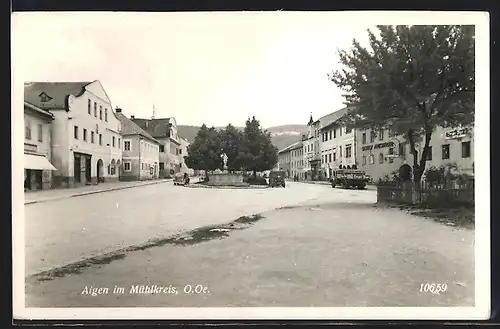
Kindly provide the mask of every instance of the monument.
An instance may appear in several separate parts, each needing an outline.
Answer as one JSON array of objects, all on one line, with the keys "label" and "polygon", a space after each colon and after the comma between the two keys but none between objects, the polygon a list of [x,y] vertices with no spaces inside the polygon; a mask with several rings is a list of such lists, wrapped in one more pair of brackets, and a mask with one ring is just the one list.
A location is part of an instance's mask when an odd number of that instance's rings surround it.
[{"label": "monument", "polygon": [[242,186],[249,185],[243,182],[243,175],[240,173],[229,173],[227,165],[228,157],[224,152],[221,156],[223,163],[223,169],[222,173],[215,173],[210,175],[210,179],[207,185],[218,186]]}]

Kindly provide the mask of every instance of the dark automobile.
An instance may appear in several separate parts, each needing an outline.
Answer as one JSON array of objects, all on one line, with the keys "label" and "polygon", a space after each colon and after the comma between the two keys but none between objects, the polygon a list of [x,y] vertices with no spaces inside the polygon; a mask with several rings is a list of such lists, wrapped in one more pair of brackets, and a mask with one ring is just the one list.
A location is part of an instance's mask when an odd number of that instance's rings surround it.
[{"label": "dark automobile", "polygon": [[183,173],[176,173],[174,177],[174,185],[188,185],[190,181],[190,179],[187,173],[181,174]]},{"label": "dark automobile", "polygon": [[274,187],[278,186],[284,187],[286,186],[285,179],[285,172],[283,171],[271,171],[269,174],[269,185],[270,187]]}]

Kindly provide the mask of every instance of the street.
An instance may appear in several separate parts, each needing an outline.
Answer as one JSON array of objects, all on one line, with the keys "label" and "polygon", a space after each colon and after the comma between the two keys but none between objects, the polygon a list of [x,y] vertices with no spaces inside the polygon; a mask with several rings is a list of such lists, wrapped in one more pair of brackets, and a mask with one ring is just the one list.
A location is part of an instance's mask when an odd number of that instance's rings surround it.
[{"label": "street", "polygon": [[[474,306],[474,230],[446,226],[429,219],[413,216],[399,210],[374,207],[376,192],[372,190],[345,190],[322,185],[289,182],[285,189],[215,189],[174,187],[171,182],[54,201],[26,206],[26,307],[40,307],[231,306]],[[426,283],[446,287],[440,294],[421,291]],[[76,262],[104,254],[101,258],[72,265]],[[32,275],[46,270],[52,270],[40,275]]]}]

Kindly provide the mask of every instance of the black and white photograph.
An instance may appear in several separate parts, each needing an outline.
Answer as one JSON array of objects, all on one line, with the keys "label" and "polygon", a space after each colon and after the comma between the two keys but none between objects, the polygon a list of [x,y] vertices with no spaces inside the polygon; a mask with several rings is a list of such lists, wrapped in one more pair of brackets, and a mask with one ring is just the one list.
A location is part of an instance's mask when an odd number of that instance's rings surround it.
[{"label": "black and white photograph", "polygon": [[490,287],[489,14],[476,12],[170,12],[166,13],[74,12],[20,12],[12,14],[12,101],[14,319],[413,319],[489,319]]}]

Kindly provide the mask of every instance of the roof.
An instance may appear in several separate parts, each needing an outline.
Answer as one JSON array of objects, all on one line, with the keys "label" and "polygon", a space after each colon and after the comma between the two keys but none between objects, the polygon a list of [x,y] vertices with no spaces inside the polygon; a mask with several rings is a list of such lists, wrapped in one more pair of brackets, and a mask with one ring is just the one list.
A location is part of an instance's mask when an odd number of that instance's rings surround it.
[{"label": "roof", "polygon": [[144,130],[148,132],[152,136],[156,138],[165,137],[170,137],[170,118],[147,119],[133,118],[132,121]]},{"label": "roof", "polygon": [[140,135],[149,139],[155,142],[160,143],[155,139],[151,135],[136,124],[131,120],[121,113],[115,113],[115,115],[120,122],[121,124],[121,131],[122,135]]},{"label": "roof", "polygon": [[52,108],[67,109],[67,104],[66,102],[69,95],[80,96],[85,91],[85,87],[93,82],[28,82],[24,84],[24,100],[36,106],[44,108]]},{"label": "roof", "polygon": [[345,116],[348,113],[349,109],[348,107],[344,108],[324,116],[319,119],[321,128],[320,127],[321,130],[332,127],[332,126],[336,124],[338,120]]},{"label": "roof", "polygon": [[301,147],[302,145],[302,141],[298,141],[290,145],[279,151],[278,150],[278,154],[285,153],[290,151]]},{"label": "roof", "polygon": [[34,111],[38,113],[46,116],[52,118],[50,119],[54,119],[54,115],[50,112],[46,110],[40,108],[28,102],[24,101],[24,106],[25,110],[27,108]]}]

